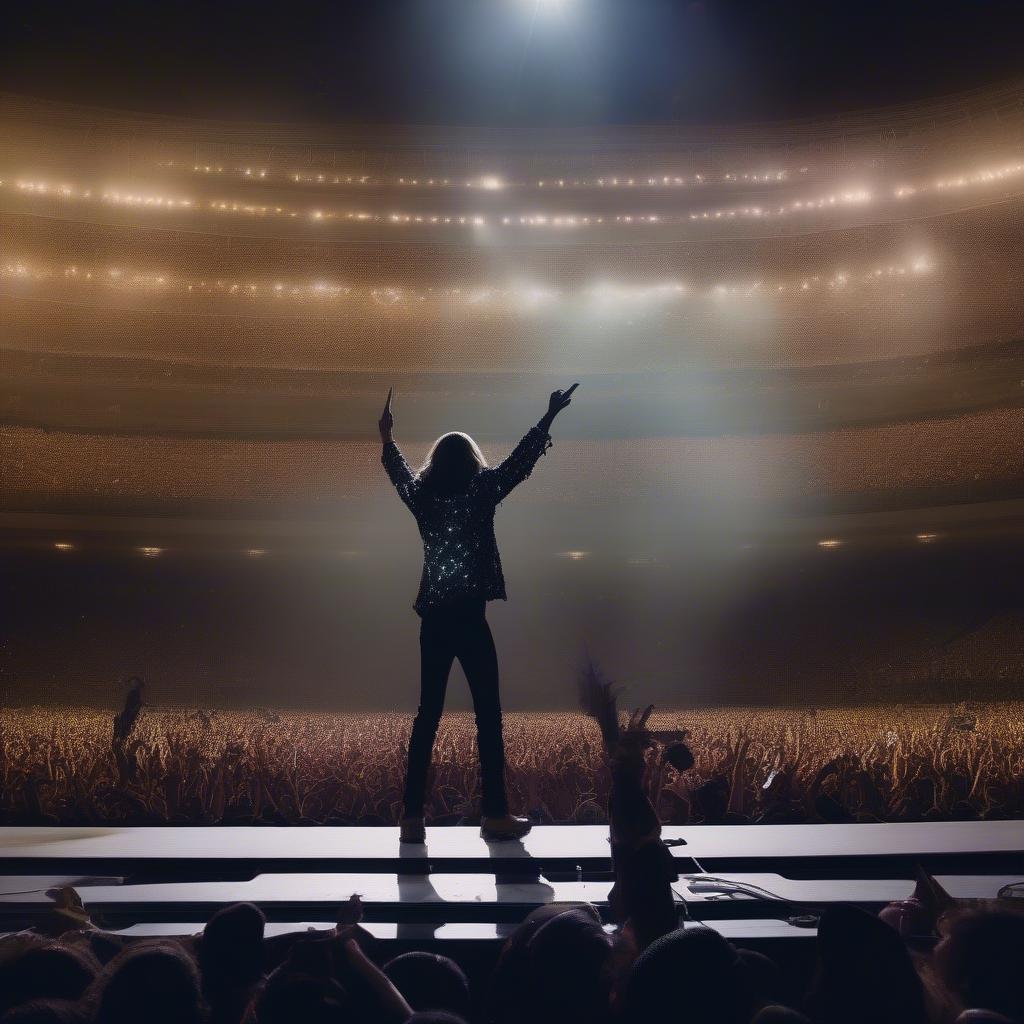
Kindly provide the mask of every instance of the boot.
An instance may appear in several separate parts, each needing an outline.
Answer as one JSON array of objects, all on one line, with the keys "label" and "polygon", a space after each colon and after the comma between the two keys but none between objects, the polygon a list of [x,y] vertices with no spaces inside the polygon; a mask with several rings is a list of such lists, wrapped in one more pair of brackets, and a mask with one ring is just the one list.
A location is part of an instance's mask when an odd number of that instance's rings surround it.
[{"label": "boot", "polygon": [[407,844],[425,844],[425,829],[423,817],[403,817],[400,823],[400,843]]},{"label": "boot", "polygon": [[532,825],[528,818],[506,814],[498,817],[483,817],[481,824],[481,835],[484,840],[489,841],[515,840],[523,837],[531,831]]}]

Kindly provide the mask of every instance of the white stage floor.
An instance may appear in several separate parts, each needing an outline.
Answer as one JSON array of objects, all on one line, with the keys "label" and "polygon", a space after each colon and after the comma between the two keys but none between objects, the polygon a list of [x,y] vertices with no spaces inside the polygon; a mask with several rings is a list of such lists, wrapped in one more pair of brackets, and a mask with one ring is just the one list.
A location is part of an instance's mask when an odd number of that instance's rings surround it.
[{"label": "white stage floor", "polygon": [[[0,872],[5,861],[142,861],[165,860],[240,861],[429,861],[436,870],[447,861],[488,860],[584,861],[609,859],[608,826],[540,826],[518,842],[486,843],[474,827],[429,827],[425,846],[399,844],[397,828],[358,827],[0,828]],[[750,859],[800,859],[842,857],[919,857],[940,855],[1017,854],[1024,852],[1024,821],[940,822],[900,824],[711,826],[665,827],[662,838],[686,843],[672,848],[676,858],[703,861]]]},{"label": "white stage floor", "polygon": [[[79,884],[75,887],[88,907],[113,910],[126,905],[214,907],[247,900],[268,907],[337,906],[359,893],[367,908],[412,905],[427,907],[469,905],[476,907],[538,906],[555,902],[584,902],[606,906],[612,882],[497,881],[493,875],[461,873],[426,875],[401,875],[382,873],[267,873],[242,881],[186,882],[132,884]],[[725,878],[739,886],[752,885],[765,889],[787,903],[883,903],[911,896],[915,882],[907,879],[790,879],[775,873],[729,873]],[[1001,885],[1021,880],[1019,876],[995,875],[942,875],[936,879],[955,898],[994,898]],[[679,901],[695,905],[726,902],[763,903],[753,895],[719,895],[694,887],[708,887],[708,876],[690,875],[672,886]],[[42,891],[32,888],[32,876],[19,876],[16,890],[9,879],[0,877],[0,907],[46,907],[53,901]]]}]

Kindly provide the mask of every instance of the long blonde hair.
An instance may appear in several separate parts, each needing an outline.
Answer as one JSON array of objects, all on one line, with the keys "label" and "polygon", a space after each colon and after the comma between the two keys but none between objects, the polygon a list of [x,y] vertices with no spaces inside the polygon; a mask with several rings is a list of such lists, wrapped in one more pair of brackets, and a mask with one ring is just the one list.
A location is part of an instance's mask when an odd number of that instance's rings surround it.
[{"label": "long blonde hair", "polygon": [[467,434],[456,430],[443,435],[435,441],[418,473],[418,478],[427,490],[444,495],[464,492],[477,474],[488,467],[485,458],[476,442]]}]

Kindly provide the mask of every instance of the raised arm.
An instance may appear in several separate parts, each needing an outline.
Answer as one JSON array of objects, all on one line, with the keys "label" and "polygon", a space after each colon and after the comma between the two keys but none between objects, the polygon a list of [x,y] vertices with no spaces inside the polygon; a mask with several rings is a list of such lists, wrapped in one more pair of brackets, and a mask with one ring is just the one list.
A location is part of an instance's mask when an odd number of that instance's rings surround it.
[{"label": "raised arm", "polygon": [[565,391],[557,390],[550,395],[548,411],[525,435],[506,459],[495,468],[485,472],[483,484],[489,488],[496,504],[503,500],[515,487],[529,476],[540,457],[551,446],[550,427],[557,414],[571,403],[571,395],[579,385],[575,383]]},{"label": "raised arm", "polygon": [[679,920],[671,883],[679,878],[672,854],[661,838],[661,823],[645,787],[646,749],[653,745],[653,737],[646,726],[653,709],[652,705],[632,713],[626,728],[618,728],[618,735],[609,753],[612,781],[609,809],[611,847],[615,882],[610,900],[620,921],[631,933],[639,949],[643,949],[662,935],[674,930]]},{"label": "raised arm", "polygon": [[393,415],[391,409],[393,389],[390,387],[384,410],[378,424],[383,447],[381,461],[390,479],[404,503],[412,509],[416,483],[414,476],[399,448],[393,439]]}]

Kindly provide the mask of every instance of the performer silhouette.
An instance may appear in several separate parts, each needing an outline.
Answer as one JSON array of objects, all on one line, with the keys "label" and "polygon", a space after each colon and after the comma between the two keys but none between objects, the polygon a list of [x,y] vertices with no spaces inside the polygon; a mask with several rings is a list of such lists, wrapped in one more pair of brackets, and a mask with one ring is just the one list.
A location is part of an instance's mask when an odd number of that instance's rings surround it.
[{"label": "performer silhouette", "polygon": [[504,578],[494,532],[495,507],[528,475],[551,444],[550,427],[557,414],[570,404],[575,385],[551,394],[547,412],[500,465],[489,469],[477,444],[464,432],[449,432],[435,441],[422,467],[414,475],[393,439],[392,388],[378,424],[383,445],[382,462],[399,495],[413,513],[423,541],[424,563],[418,595],[413,607],[420,617],[421,695],[409,745],[401,842],[424,843],[424,807],[427,776],[452,664],[458,657],[471,691],[475,713],[482,785],[482,836],[489,840],[517,839],[531,830],[529,820],[509,815],[504,774],[505,766],[497,656],[485,612],[487,600],[506,599]]}]

